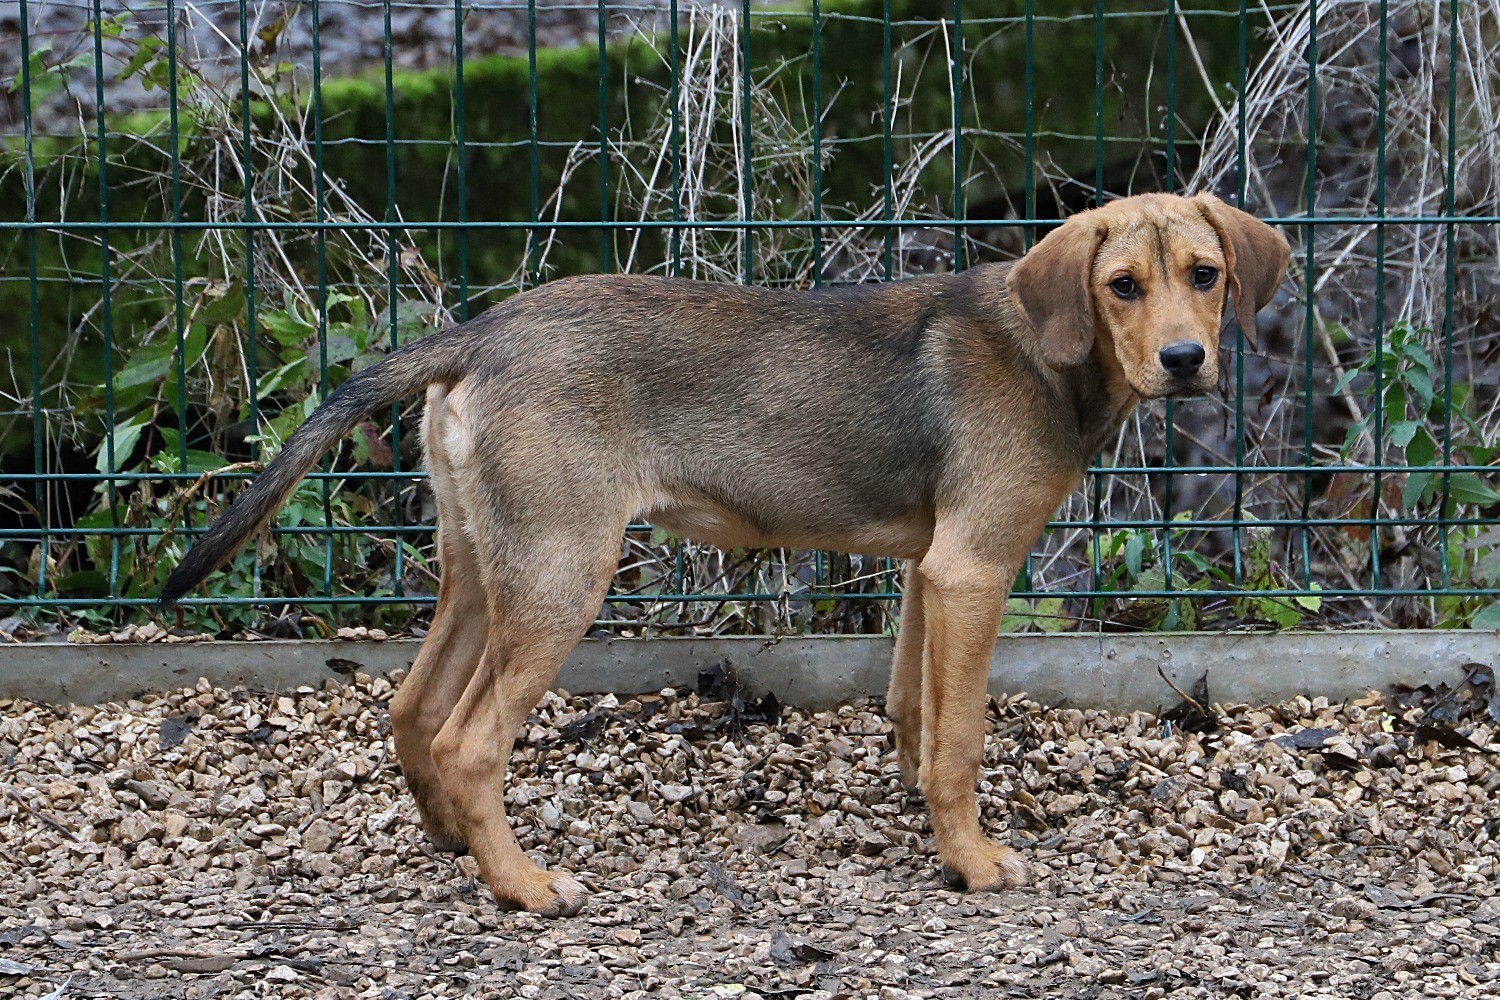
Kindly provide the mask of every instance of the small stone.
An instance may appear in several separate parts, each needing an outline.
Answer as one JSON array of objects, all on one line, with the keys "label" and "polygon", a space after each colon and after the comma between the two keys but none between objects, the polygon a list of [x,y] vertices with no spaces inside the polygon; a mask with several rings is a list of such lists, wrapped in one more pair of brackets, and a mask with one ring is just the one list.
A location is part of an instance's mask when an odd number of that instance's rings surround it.
[{"label": "small stone", "polygon": [[180,839],[189,827],[189,819],[178,811],[166,811],[162,817],[163,837],[165,841],[171,842]]},{"label": "small stone", "polygon": [[318,819],[309,824],[307,828],[302,832],[301,843],[303,850],[314,853],[322,853],[327,851],[333,843],[334,832],[331,826],[324,820]]}]

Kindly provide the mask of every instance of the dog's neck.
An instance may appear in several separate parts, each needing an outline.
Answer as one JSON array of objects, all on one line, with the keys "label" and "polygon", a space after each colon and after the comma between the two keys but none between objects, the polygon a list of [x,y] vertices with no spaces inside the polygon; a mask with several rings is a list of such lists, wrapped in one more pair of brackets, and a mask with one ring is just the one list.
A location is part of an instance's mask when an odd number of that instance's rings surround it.
[{"label": "dog's neck", "polygon": [[1112,341],[1102,332],[1097,338],[1089,357],[1069,379],[1080,440],[1086,454],[1085,461],[1109,445],[1141,398],[1131,386],[1115,353]]}]

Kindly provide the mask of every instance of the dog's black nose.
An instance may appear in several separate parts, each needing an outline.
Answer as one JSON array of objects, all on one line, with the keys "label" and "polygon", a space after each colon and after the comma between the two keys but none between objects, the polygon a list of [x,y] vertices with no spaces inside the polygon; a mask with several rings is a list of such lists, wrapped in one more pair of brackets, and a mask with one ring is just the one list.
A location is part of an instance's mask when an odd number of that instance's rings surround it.
[{"label": "dog's black nose", "polygon": [[1179,341],[1170,344],[1161,349],[1159,356],[1161,364],[1170,374],[1179,378],[1187,378],[1196,374],[1201,367],[1205,358],[1204,348],[1198,343],[1190,341]]}]

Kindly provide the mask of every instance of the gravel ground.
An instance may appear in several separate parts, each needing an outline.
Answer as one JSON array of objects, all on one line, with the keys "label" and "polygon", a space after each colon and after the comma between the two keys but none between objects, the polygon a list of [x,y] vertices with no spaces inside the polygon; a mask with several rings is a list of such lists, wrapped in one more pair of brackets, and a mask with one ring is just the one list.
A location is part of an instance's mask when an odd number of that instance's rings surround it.
[{"label": "gravel ground", "polygon": [[1207,718],[1185,705],[1163,718],[1038,707],[1021,698],[994,704],[981,806],[989,827],[1030,850],[1038,880],[1033,891],[967,896],[943,887],[922,802],[901,789],[879,707],[863,703],[816,714],[745,702],[706,679],[706,693],[621,698],[549,696],[528,727],[509,801],[525,848],[576,873],[593,891],[583,915],[563,922],[499,911],[473,877],[471,861],[428,852],[394,763],[385,708],[391,683],[357,676],[350,685],[272,693],[197,687],[116,705],[59,707],[0,700],[0,995],[70,997],[1066,997],[1468,997],[1500,995],[1500,896],[1495,893],[1500,767],[1455,734],[1486,747],[1496,735],[1487,692],[1418,692],[1333,706],[1302,700],[1266,710],[1217,705]]}]

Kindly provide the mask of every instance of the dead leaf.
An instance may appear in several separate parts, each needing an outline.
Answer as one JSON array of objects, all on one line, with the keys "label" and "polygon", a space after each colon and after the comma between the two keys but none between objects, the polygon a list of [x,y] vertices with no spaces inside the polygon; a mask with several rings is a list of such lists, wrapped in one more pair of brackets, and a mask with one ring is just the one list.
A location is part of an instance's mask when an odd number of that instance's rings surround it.
[{"label": "dead leaf", "polygon": [[1337,730],[1330,728],[1306,728],[1275,737],[1272,741],[1284,747],[1299,749],[1318,749],[1324,746],[1327,741],[1338,734]]},{"label": "dead leaf", "polygon": [[1496,750],[1480,746],[1463,734],[1446,725],[1438,724],[1424,724],[1416,727],[1413,736],[1418,742],[1435,742],[1448,749],[1467,750],[1492,755]]},{"label": "dead leaf", "polygon": [[1324,750],[1319,753],[1325,765],[1332,769],[1347,772],[1355,772],[1364,769],[1363,763],[1356,758],[1336,751]]},{"label": "dead leaf", "polygon": [[171,716],[162,720],[159,727],[159,741],[161,749],[168,749],[176,747],[183,743],[192,726],[192,721],[184,716]]}]

